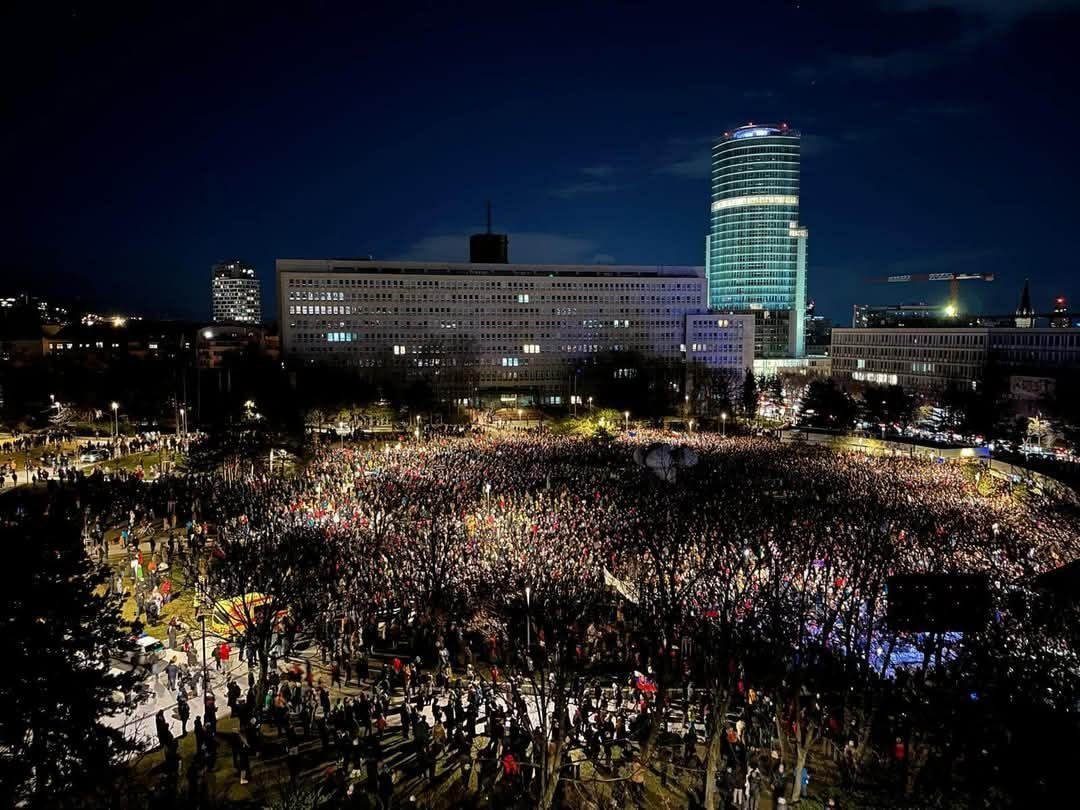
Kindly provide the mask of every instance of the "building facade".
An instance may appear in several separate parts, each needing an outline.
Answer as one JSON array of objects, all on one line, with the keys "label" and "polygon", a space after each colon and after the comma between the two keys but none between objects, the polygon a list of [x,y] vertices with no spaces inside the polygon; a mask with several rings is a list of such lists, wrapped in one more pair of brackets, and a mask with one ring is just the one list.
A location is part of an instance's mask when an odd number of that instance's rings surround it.
[{"label": "building facade", "polygon": [[802,357],[805,351],[806,275],[807,229],[800,224],[800,133],[786,126],[748,126],[729,132],[713,147],[710,227],[706,242],[706,267],[709,285],[709,307],[719,312],[755,312],[755,357]]},{"label": "building facade", "polygon": [[212,320],[216,323],[260,323],[262,318],[260,285],[256,276],[254,267],[238,260],[216,263],[212,269],[211,289],[212,301]]},{"label": "building facade", "polygon": [[1053,302],[1049,324],[1053,328],[1068,328],[1076,326],[1080,326],[1080,320],[1070,314],[1067,301],[1065,296],[1057,296]]},{"label": "building facade", "polygon": [[753,317],[706,315],[706,282],[701,267],[590,266],[413,262],[356,260],[278,260],[277,269],[281,347],[286,362],[295,365],[328,365],[388,373],[398,379],[426,378],[458,396],[500,390],[519,392],[541,404],[564,404],[571,393],[568,380],[576,366],[603,360],[616,363],[620,354],[691,366],[691,361],[742,372],[752,363]]},{"label": "building facade", "polygon": [[257,324],[237,324],[217,324],[201,328],[195,331],[195,354],[198,367],[202,369],[223,368],[232,364],[262,360],[277,361],[280,354],[278,336],[265,327]]},{"label": "building facade", "polygon": [[1054,375],[1080,368],[1080,329],[1008,328],[911,328],[899,329],[853,328],[833,330],[831,349],[832,376],[842,382],[852,381],[883,385],[899,385],[910,391],[930,393],[943,391],[952,386],[971,386],[981,379],[991,360],[1015,375],[1039,371],[1039,376]]}]

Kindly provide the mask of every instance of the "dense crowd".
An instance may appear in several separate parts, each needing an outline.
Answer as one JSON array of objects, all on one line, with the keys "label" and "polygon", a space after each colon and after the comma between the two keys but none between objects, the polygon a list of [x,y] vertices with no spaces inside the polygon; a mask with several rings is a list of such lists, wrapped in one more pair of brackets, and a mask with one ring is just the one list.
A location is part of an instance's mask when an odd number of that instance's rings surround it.
[{"label": "dense crowd", "polygon": [[[673,440],[656,431],[606,443],[530,432],[375,443],[319,450],[301,474],[272,476],[260,471],[227,481],[213,474],[165,475],[149,483],[125,475],[78,477],[90,545],[104,556],[106,527],[121,526],[120,542],[131,547],[140,612],[157,615],[168,580],[153,568],[214,548],[216,540],[259,545],[263,538],[317,537],[334,563],[316,586],[318,606],[307,627],[317,669],[289,664],[298,627],[275,633],[270,681],[256,684],[253,645],[247,695],[229,694],[229,708],[241,717],[236,760],[245,781],[262,724],[278,729],[291,769],[300,769],[299,740],[318,741],[321,753],[339,761],[345,791],[353,773],[375,801],[389,802],[396,780],[414,778],[422,785],[475,771],[479,786],[520,794],[540,791],[544,758],[558,739],[561,777],[581,781],[583,761],[616,778],[613,792],[644,790],[643,749],[658,752],[646,763],[665,785],[681,776],[700,785],[703,741],[723,727],[723,762],[716,775],[725,801],[752,808],[763,786],[779,795],[809,788],[809,768],[788,774],[780,757],[756,758],[775,749],[776,709],[738,654],[718,663],[707,637],[708,619],[724,616],[754,626],[757,639],[786,632],[789,652],[812,641],[862,660],[886,678],[904,661],[904,640],[888,633],[882,608],[884,580],[890,573],[986,572],[999,590],[1080,557],[1075,504],[1015,499],[1005,482],[978,482],[988,471],[904,457],[876,457],[786,446],[770,439],[695,435],[675,440],[695,453],[676,476],[657,476],[634,462],[634,449]],[[584,674],[558,710],[540,699],[567,665]],[[737,687],[723,708],[707,688],[719,665]],[[850,759],[843,718],[832,717],[828,732]],[[408,758],[382,750],[390,733],[403,735]],[[771,614],[799,607],[795,629]],[[199,724],[201,758],[214,735]],[[139,540],[150,538],[150,559],[144,561]]]}]

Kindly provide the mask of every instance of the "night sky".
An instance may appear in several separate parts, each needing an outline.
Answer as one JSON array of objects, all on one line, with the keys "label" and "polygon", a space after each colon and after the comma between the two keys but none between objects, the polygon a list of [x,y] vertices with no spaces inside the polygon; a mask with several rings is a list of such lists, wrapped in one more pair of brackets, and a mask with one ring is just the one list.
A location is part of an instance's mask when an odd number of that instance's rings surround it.
[{"label": "night sky", "polygon": [[274,259],[331,256],[464,260],[467,234],[483,227],[485,199],[494,200],[496,229],[511,233],[511,261],[702,264],[709,192],[710,140],[724,129],[750,121],[786,122],[803,131],[802,219],[809,229],[809,291],[823,312],[846,324],[853,302],[945,301],[949,285],[872,286],[862,277],[956,270],[996,272],[996,284],[968,284],[961,294],[969,310],[1012,311],[1027,275],[1039,310],[1061,292],[1080,305],[1075,236],[1080,226],[1076,46],[1080,29],[1078,3],[1048,0],[897,0],[714,3],[460,3],[444,2],[391,2],[357,8],[320,2],[273,10],[266,4],[69,4],[17,2],[1,11],[4,127],[0,132],[3,205],[0,294],[24,288],[157,315],[204,318],[209,315],[209,267],[216,260],[237,255],[254,263],[264,283],[264,311],[273,314]]}]

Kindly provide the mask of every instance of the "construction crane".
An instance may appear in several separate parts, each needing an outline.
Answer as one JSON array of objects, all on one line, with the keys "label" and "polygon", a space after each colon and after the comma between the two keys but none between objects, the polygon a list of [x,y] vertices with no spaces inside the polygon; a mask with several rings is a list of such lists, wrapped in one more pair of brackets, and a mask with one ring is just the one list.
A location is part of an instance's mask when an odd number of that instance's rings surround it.
[{"label": "construction crane", "polygon": [[965,281],[976,281],[993,282],[995,278],[994,273],[980,273],[976,272],[960,273],[942,272],[944,273],[912,274],[893,275],[882,277],[874,277],[867,280],[873,283],[895,283],[949,281],[950,285],[949,303],[947,310],[950,315],[958,314],[959,283]]}]

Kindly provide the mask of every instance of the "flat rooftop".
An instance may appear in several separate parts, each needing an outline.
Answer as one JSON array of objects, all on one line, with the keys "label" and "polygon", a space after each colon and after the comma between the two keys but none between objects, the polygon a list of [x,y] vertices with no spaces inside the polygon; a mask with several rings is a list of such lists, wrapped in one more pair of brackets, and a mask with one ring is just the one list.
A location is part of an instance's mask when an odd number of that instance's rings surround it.
[{"label": "flat rooftop", "polygon": [[704,266],[642,265],[586,265],[448,262],[425,262],[342,258],[338,259],[277,259],[276,264],[277,272],[330,274],[337,273],[368,273],[384,275],[477,276],[624,278],[671,278],[704,279]]}]

